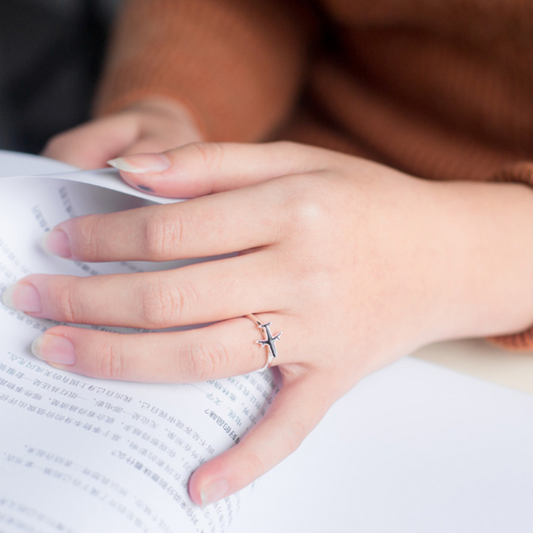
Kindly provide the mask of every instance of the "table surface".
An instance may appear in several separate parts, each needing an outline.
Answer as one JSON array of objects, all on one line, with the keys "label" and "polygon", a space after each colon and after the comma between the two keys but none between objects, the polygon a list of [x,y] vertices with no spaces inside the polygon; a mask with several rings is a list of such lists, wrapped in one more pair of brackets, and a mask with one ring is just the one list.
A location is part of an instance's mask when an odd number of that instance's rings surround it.
[{"label": "table surface", "polygon": [[533,395],[533,353],[520,353],[506,351],[481,340],[462,340],[456,341],[439,343],[425,347],[414,353],[414,357],[446,367],[481,379]]}]

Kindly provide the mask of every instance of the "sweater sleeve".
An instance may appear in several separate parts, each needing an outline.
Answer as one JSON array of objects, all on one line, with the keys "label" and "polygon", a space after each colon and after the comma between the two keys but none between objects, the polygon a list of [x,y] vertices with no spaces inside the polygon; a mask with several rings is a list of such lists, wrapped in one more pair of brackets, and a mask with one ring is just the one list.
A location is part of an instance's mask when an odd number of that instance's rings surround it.
[{"label": "sweater sleeve", "polygon": [[256,141],[265,139],[285,121],[291,112],[305,76],[309,44],[315,27],[312,16],[298,0],[272,0],[128,0],[117,23],[95,104],[95,115],[103,115],[115,112],[143,98],[157,96],[171,98],[184,104],[196,119],[207,141]]},{"label": "sweater sleeve", "polygon": [[[500,182],[509,182],[520,183],[533,186],[533,162],[517,162],[503,167],[492,177],[491,181]],[[533,351],[533,326],[524,331],[514,334],[491,337],[489,341],[506,349],[517,351]]]}]

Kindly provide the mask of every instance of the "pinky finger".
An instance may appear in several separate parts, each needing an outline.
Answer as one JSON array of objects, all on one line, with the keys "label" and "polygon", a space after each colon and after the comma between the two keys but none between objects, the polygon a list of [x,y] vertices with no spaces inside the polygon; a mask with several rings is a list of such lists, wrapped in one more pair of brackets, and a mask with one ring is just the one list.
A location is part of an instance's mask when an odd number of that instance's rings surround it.
[{"label": "pinky finger", "polygon": [[286,384],[282,388],[263,420],[252,429],[238,445],[198,468],[192,475],[189,482],[189,491],[192,501],[203,507],[228,496],[242,489],[264,474],[296,450],[305,438],[324,416],[332,403],[331,399],[321,394],[323,387],[323,378],[309,372]]}]

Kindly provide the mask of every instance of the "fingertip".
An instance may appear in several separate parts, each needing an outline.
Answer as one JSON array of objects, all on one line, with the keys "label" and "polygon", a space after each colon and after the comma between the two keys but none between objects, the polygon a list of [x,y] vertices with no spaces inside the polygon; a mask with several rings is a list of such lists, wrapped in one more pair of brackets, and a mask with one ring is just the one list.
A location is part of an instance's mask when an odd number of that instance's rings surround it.
[{"label": "fingertip", "polygon": [[184,197],[181,195],[177,195],[176,186],[178,185],[174,179],[169,179],[169,176],[164,174],[169,170],[173,171],[171,159],[164,153],[135,153],[137,154],[126,155],[107,161],[107,164],[119,170],[122,179],[130,186],[145,193],[151,194],[164,197]]},{"label": "fingertip", "polygon": [[201,490],[199,484],[197,480],[199,476],[199,470],[195,470],[189,479],[188,485],[188,489],[189,495],[192,501],[198,506],[202,507]]},{"label": "fingertip", "polygon": [[188,487],[191,500],[202,508],[215,502],[228,497],[246,488],[266,472],[265,465],[268,460],[266,451],[262,445],[250,450],[242,442],[199,467],[190,477]]},{"label": "fingertip", "polygon": [[34,356],[44,361],[57,366],[62,369],[69,369],[75,364],[77,359],[75,347],[72,341],[66,335],[57,335],[53,333],[47,332],[45,334],[35,339],[31,346],[31,350]]},{"label": "fingertip", "polygon": [[189,494],[193,502],[197,505],[203,508],[216,502],[232,494],[229,481],[224,477],[219,477],[212,479],[202,480],[202,475],[201,470],[197,470],[191,477],[189,481]]},{"label": "fingertip", "polygon": [[70,239],[67,233],[63,229],[56,227],[44,234],[41,243],[44,250],[49,253],[67,259],[73,258],[70,245]]},{"label": "fingertip", "polygon": [[38,316],[42,311],[42,304],[40,292],[37,287],[26,278],[24,278],[16,283],[7,287],[2,296],[2,301],[5,306],[13,310],[20,311],[31,316]]},{"label": "fingertip", "polygon": [[189,494],[193,502],[202,507],[202,508],[234,494],[244,488],[252,482],[258,477],[258,472],[251,475],[250,471],[246,467],[246,458],[243,454],[242,444],[239,444],[200,466],[190,477],[188,486]]}]

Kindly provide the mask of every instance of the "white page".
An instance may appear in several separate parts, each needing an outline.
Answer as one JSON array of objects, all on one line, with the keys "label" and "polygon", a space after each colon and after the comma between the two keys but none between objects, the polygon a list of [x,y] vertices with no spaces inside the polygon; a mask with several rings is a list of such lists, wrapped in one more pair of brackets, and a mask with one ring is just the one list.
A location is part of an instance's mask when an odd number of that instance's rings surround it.
[{"label": "white page", "polygon": [[[145,532],[198,531],[223,532],[227,530],[248,490],[202,510],[192,504],[186,491],[189,474],[200,464],[233,445],[265,412],[277,388],[270,372],[193,385],[160,385],[100,381],[55,370],[32,356],[29,349],[33,339],[51,324],[13,311],[0,304],[0,416],[2,431],[0,442],[0,531],[72,531],[81,533],[97,531]],[[137,271],[152,264],[84,264],[47,255],[39,246],[43,233],[66,218],[91,212],[106,212],[143,205],[143,200],[93,186],[45,177],[21,177],[0,179],[0,291],[21,277],[31,272],[83,275]],[[3,154],[3,173],[20,174],[26,158]],[[99,174],[94,180],[107,183]],[[29,157],[31,165],[39,162]]]},{"label": "white page", "polygon": [[71,182],[86,183],[99,186],[103,188],[124,193],[128,195],[148,200],[152,203],[158,203],[162,204],[176,202],[177,200],[150,195],[132,188],[121,179],[118,172],[110,167],[91,171],[81,171],[73,166],[43,157],[0,150],[0,178],[13,177],[19,178],[28,177],[33,179],[37,176],[42,179],[53,178],[63,179]]},{"label": "white page", "polygon": [[55,172],[62,173],[77,170],[76,167],[51,159],[39,156],[4,150],[0,150],[0,178],[24,174],[31,175]]}]

